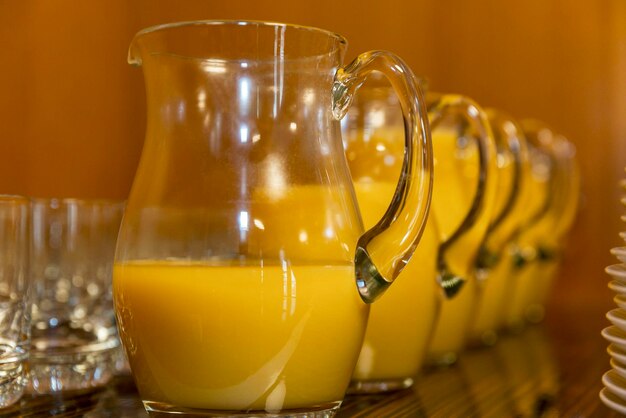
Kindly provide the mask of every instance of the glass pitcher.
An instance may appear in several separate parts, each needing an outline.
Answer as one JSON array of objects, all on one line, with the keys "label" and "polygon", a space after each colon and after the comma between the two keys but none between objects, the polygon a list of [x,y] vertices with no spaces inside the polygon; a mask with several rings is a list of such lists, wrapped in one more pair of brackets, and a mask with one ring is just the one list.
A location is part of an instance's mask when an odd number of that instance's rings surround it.
[{"label": "glass pitcher", "polygon": [[546,193],[542,210],[520,235],[519,242],[520,254],[523,261],[519,274],[526,276],[516,281],[517,286],[509,314],[509,325],[515,327],[522,324],[523,318],[533,323],[543,319],[545,302],[557,271],[564,247],[566,235],[574,221],[578,205],[580,183],[575,148],[568,140],[541,121],[530,119],[520,121],[527,139],[546,159],[546,172],[549,176],[544,189]]},{"label": "glass pitcher", "polygon": [[[341,403],[361,347],[370,303],[379,296],[402,270],[417,244],[425,223],[431,192],[432,152],[424,103],[416,80],[403,61],[391,53],[379,51],[364,53],[342,68],[346,39],[328,31],[292,25],[246,21],[198,21],[157,26],[138,32],[129,49],[129,63],[143,66],[148,102],[146,140],[120,232],[114,271],[114,296],[121,337],[144,405],[151,414],[210,414],[234,416],[332,416]],[[391,205],[375,226],[364,232],[343,150],[339,121],[345,115],[355,92],[373,70],[384,72],[394,87],[403,109],[406,135],[402,171]]]},{"label": "glass pitcher", "polygon": [[[539,249],[541,269],[541,273],[537,278],[537,285],[529,296],[527,303],[526,314],[528,321],[537,322],[543,318],[544,307],[563,258],[565,249],[567,245],[567,236],[576,219],[580,197],[581,186],[580,181],[580,171],[576,155],[576,147],[567,138],[555,132],[548,145],[556,158],[556,175],[559,186],[556,191],[555,201],[550,210],[548,223],[552,226],[546,228],[549,232],[543,235]],[[537,122],[528,120],[524,122],[528,133]],[[539,122],[538,128],[546,127]]]},{"label": "glass pitcher", "polygon": [[[439,257],[440,245],[443,241],[438,230],[440,220],[447,229],[460,226],[453,221],[462,222],[474,198],[481,204],[484,197],[492,195],[492,179],[487,183],[486,170],[491,164],[493,144],[481,113],[468,98],[456,95],[442,95],[431,93],[427,97],[436,163],[433,198],[445,201],[449,197],[455,206],[439,216],[433,206],[417,249],[396,283],[371,310],[364,342],[350,388],[351,392],[371,393],[395,390],[410,386],[423,365],[430,336],[437,321],[438,305],[443,297],[437,278],[440,267],[447,272],[459,272],[456,267],[464,264],[465,254],[455,254],[452,260],[447,252]],[[399,175],[403,149],[403,134],[402,117],[397,100],[385,79],[379,75],[373,77],[361,88],[353,106],[342,123],[346,153],[355,188],[360,210],[366,227],[375,224],[384,211],[393,194],[395,183]],[[479,206],[459,233],[465,245],[477,249],[480,239],[467,241],[464,234],[474,230],[475,221],[482,219],[483,206]],[[451,320],[456,321],[457,312],[452,306]],[[455,329],[442,328],[442,333],[454,333]],[[463,319],[469,315],[460,309],[458,313]],[[479,185],[488,192],[475,193]],[[465,133],[467,142],[456,140]],[[469,189],[466,194],[455,187]],[[404,321],[392,321],[397,317],[403,317]],[[463,170],[473,177],[468,179]],[[458,291],[461,283],[455,283]],[[465,277],[457,277],[459,282]]]},{"label": "glass pitcher", "polygon": [[511,243],[519,228],[527,208],[527,191],[528,183],[525,179],[529,169],[528,150],[522,128],[516,120],[500,110],[487,107],[486,112],[496,141],[498,180],[498,189],[488,230],[480,249],[474,268],[474,274],[477,279],[477,298],[470,326],[470,340],[472,344],[489,345],[495,344],[500,315],[510,295],[505,294],[510,280],[513,253]]},{"label": "glass pitcher", "polygon": [[501,325],[510,329],[520,329],[525,322],[527,311],[527,302],[533,292],[536,285],[536,278],[541,274],[541,270],[539,244],[543,236],[552,233],[550,222],[550,211],[556,200],[558,186],[556,172],[556,160],[550,149],[541,143],[538,136],[528,131],[523,120],[519,122],[527,142],[529,154],[529,168],[525,173],[523,181],[528,184],[524,191],[527,193],[525,210],[521,217],[521,223],[514,236],[511,246],[512,252],[510,278],[507,285],[506,295],[507,301],[504,305],[500,317]]},{"label": "glass pitcher", "polygon": [[437,319],[429,344],[426,362],[431,365],[447,365],[454,363],[467,342],[472,313],[477,303],[477,282],[473,267],[491,219],[497,190],[498,178],[495,141],[486,113],[476,102],[465,96],[453,94],[444,95],[431,93],[427,96],[429,119],[431,124],[435,162],[434,174],[435,178],[431,211],[436,223],[441,242],[437,254],[437,281],[440,286]]},{"label": "glass pitcher", "polygon": [[[412,386],[416,376],[422,368],[428,340],[435,322],[438,287],[435,279],[437,267],[437,251],[439,239],[434,221],[429,217],[417,248],[407,265],[393,285],[371,309],[364,341],[348,393],[376,393],[398,390]],[[382,74],[373,74],[360,90],[345,118],[341,121],[343,141],[361,215],[366,228],[375,224],[385,212],[395,190],[395,185],[400,175],[404,145],[404,131],[402,114],[399,103],[391,87]],[[394,320],[401,317],[402,321]]]}]

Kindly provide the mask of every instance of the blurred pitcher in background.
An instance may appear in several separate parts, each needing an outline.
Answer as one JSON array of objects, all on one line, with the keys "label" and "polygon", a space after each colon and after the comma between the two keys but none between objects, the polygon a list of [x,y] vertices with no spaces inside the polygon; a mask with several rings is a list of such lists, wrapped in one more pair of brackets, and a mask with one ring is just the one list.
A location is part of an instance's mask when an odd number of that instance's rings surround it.
[{"label": "blurred pitcher in background", "polygon": [[544,314],[544,304],[561,259],[567,233],[574,220],[578,205],[580,181],[574,146],[543,123],[535,120],[522,120],[522,127],[529,144],[531,169],[528,173],[529,189],[529,215],[516,240],[515,247],[514,268],[509,290],[511,299],[504,312],[505,325],[510,328],[519,328],[527,320],[533,322],[541,321]]},{"label": "blurred pitcher in background", "polygon": [[498,175],[498,190],[488,230],[477,257],[474,274],[477,280],[477,298],[470,326],[470,343],[491,345],[495,343],[501,315],[504,305],[510,301],[511,295],[507,293],[513,268],[512,259],[514,253],[511,242],[521,225],[527,206],[528,188],[527,175],[529,168],[527,143],[521,128],[515,120],[503,112],[495,109],[486,110],[496,143]]},{"label": "blurred pitcher in background", "polygon": [[[435,356],[455,355],[462,349],[473,302],[472,282],[466,283],[472,261],[486,227],[486,219],[495,189],[493,140],[481,109],[464,96],[429,94],[427,98],[435,158],[435,173],[432,208],[420,244],[396,284],[372,309],[363,347],[353,376],[351,391],[368,393],[398,389],[411,385],[425,361],[429,342],[435,333]],[[364,85],[343,125],[345,147],[361,213],[366,226],[372,225],[383,213],[393,193],[403,155],[403,123],[397,100],[387,82],[377,76]],[[392,321],[402,316],[404,321]]]}]

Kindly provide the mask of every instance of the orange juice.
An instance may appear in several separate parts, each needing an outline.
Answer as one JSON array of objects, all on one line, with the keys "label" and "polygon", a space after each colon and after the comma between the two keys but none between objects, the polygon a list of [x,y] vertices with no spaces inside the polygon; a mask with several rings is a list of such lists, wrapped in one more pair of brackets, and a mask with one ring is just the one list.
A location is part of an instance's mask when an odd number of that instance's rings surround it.
[{"label": "orange juice", "polygon": [[495,265],[488,270],[477,270],[475,273],[479,278],[482,273],[487,276],[483,281],[478,283],[480,287],[480,297],[477,302],[475,308],[474,315],[470,323],[470,337],[472,342],[485,344],[489,345],[495,343],[496,333],[497,329],[501,320],[500,316],[506,303],[510,300],[510,294],[506,293],[509,286],[513,269],[513,255],[510,245],[506,245],[506,249],[501,254],[500,258]]},{"label": "orange juice", "polygon": [[476,281],[474,277],[468,277],[462,289],[451,299],[446,299],[441,303],[434,333],[431,339],[428,351],[428,360],[429,364],[441,364],[445,365],[454,363],[457,359],[458,353],[464,349],[470,324],[471,316],[475,306],[476,294]]},{"label": "orange juice", "polygon": [[304,407],[338,405],[344,396],[362,342],[368,308],[360,299],[354,281],[354,268],[351,264],[339,265],[291,265],[287,262],[276,265],[213,265],[181,261],[137,261],[116,264],[114,268],[114,295],[120,332],[142,399],[157,403],[211,410],[273,412]]},{"label": "orange juice", "polygon": [[[418,246],[406,267],[382,297],[373,304],[362,349],[353,377],[357,381],[356,388],[369,382],[384,382],[388,385],[396,384],[400,386],[410,384],[410,379],[418,373],[423,363],[427,342],[435,320],[437,294],[436,273],[436,256],[438,240],[434,222],[428,221]],[[390,201],[396,186],[394,183],[360,181],[355,183],[355,189],[362,217],[366,228],[374,225],[383,215]]]}]

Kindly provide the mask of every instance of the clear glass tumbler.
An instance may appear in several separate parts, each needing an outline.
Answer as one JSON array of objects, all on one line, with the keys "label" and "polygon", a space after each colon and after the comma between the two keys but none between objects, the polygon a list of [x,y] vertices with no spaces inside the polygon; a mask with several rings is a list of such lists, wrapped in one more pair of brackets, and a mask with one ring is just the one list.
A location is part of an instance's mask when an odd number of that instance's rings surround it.
[{"label": "clear glass tumbler", "polygon": [[107,382],[115,370],[114,361],[119,342],[114,320],[111,289],[112,265],[116,241],[124,206],[122,202],[103,200],[53,199],[36,199],[32,201],[31,272],[34,282],[34,290],[31,359],[31,385],[34,392],[43,393],[81,389],[99,386]]},{"label": "clear glass tumbler", "polygon": [[24,390],[27,380],[27,370],[25,363],[28,357],[30,333],[29,277],[27,273],[28,267],[28,222],[29,202],[27,198],[18,196],[0,195],[0,408],[8,406],[18,401]]}]

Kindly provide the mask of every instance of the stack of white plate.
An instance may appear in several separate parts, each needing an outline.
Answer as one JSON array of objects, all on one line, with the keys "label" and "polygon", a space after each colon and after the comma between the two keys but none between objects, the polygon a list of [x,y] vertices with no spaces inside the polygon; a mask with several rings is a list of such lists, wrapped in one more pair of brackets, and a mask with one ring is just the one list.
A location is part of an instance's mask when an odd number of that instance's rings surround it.
[{"label": "stack of white plate", "polygon": [[[626,246],[611,249],[611,253],[621,262],[610,266],[605,270],[612,278],[608,287],[616,293],[614,300],[618,307],[610,311],[606,315],[612,325],[602,330],[602,336],[610,342],[607,351],[611,357],[610,364],[612,369],[603,375],[602,380],[605,387],[600,391],[600,397],[603,403],[622,414],[626,414]],[[626,243],[626,232],[621,232],[620,235]],[[626,190],[626,182],[622,180],[621,184]],[[626,198],[622,198],[622,203],[626,206]],[[626,216],[622,216],[622,220],[626,221]]]}]

